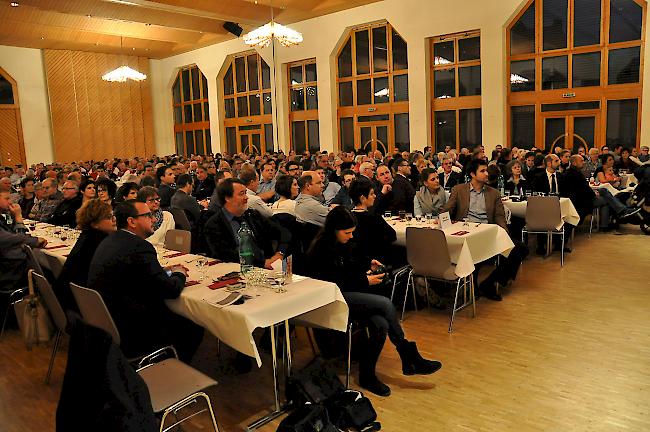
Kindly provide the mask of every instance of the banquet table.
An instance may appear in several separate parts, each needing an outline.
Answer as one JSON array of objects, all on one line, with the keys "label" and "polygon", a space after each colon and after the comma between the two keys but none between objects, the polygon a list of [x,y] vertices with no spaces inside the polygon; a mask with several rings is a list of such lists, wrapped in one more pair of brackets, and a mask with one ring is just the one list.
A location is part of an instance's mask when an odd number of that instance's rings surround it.
[{"label": "banquet table", "polygon": [[[571,225],[576,226],[579,224],[580,216],[569,198],[560,198],[560,206],[562,221]],[[525,218],[527,206],[527,201],[514,202],[510,198],[502,200],[504,207],[509,209],[513,216]],[[563,226],[561,222],[556,228],[559,229]]]},{"label": "banquet table", "polygon": [[618,189],[613,186],[609,183],[602,183],[598,184],[590,184],[591,188],[596,191],[603,188],[607,190],[614,196],[618,195],[620,193],[626,192],[630,192],[634,190],[634,187],[625,187],[621,189]]},{"label": "banquet table", "polygon": [[[501,227],[495,224],[482,224],[470,222],[457,222],[442,230],[445,234],[452,263],[456,264],[456,276],[465,277],[471,274],[476,269],[474,265],[498,255],[508,256],[514,245],[507,232]],[[396,244],[406,246],[406,231],[408,227],[417,227],[433,229],[438,229],[438,225],[428,221],[419,221],[413,220],[409,222],[396,220],[389,220],[389,225],[395,229],[397,236]],[[459,234],[463,231],[468,233]]]},{"label": "banquet table", "polygon": [[632,184],[636,185],[637,183],[638,185],[638,180],[635,176],[635,175],[631,173],[626,173],[628,174],[620,174],[621,180],[621,186],[623,187],[627,187]]}]

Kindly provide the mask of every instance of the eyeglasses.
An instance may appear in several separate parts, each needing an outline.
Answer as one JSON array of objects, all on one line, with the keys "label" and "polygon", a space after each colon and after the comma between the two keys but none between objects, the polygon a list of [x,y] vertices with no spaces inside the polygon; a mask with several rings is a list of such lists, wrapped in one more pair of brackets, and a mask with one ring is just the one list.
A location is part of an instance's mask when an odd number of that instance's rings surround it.
[{"label": "eyeglasses", "polygon": [[97,191],[100,192],[107,192],[107,189],[103,188],[98,188]]},{"label": "eyeglasses", "polygon": [[155,197],[157,198],[153,198],[147,199],[147,202],[160,202],[161,200],[161,198],[159,197]]},{"label": "eyeglasses", "polygon": [[139,214],[133,218],[137,218],[144,217],[153,218],[153,213],[151,212],[146,212],[148,213]]}]

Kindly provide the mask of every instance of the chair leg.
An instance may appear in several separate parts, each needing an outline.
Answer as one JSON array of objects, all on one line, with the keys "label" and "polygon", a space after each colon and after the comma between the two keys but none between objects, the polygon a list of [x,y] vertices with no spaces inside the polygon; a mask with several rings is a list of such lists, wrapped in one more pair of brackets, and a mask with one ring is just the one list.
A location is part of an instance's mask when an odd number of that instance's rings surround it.
[{"label": "chair leg", "polygon": [[8,300],[8,303],[5,312],[1,330],[0,331],[0,338],[2,338],[8,317],[10,310],[11,303]]},{"label": "chair leg", "polygon": [[[469,277],[470,281],[470,288],[471,298],[473,310],[473,318],[477,317],[476,316],[476,303],[475,299],[474,280],[471,274]],[[466,281],[465,284],[467,283]]]},{"label": "chair leg", "polygon": [[352,333],[352,323],[349,323],[348,326],[347,330],[348,342],[347,361],[346,368],[346,389],[350,388],[351,363],[351,355]]},{"label": "chair leg", "polygon": [[565,235],[564,228],[561,234],[561,267],[563,267],[564,257],[564,249],[565,239]]},{"label": "chair leg", "polygon": [[191,417],[204,411],[204,410],[186,417],[167,428],[164,428],[166,417],[171,414],[175,416],[178,411],[191,404],[196,402],[198,398],[204,399],[207,405],[207,411],[209,412],[212,422],[213,429],[215,432],[219,432],[219,430],[210,399],[208,395],[203,391],[199,391],[189,396],[167,408],[163,413],[160,424],[160,432],[168,432]]},{"label": "chair leg", "polygon": [[45,385],[49,385],[55,357],[58,350],[59,344],[62,337],[62,333],[59,329],[55,336],[52,349],[49,365],[45,380]]},{"label": "chair leg", "polygon": [[[425,282],[425,292],[427,304],[427,309],[430,309],[429,290],[428,284],[428,280],[425,276],[424,280]],[[415,288],[413,292],[415,293]]]},{"label": "chair leg", "polygon": [[406,267],[401,268],[395,275],[393,283],[393,286],[390,299],[392,303],[394,296],[396,288],[397,280],[399,276],[408,271],[409,271],[409,266],[404,266]]},{"label": "chair leg", "polygon": [[305,328],[310,345],[314,356],[317,356],[318,354],[313,338],[312,331],[312,329],[308,327],[305,327]]},{"label": "chair leg", "polygon": [[[403,304],[402,313],[400,320],[400,322],[404,320],[405,314],[405,310],[408,293],[409,288],[410,286],[413,282],[413,272],[412,269],[409,273],[408,279],[407,280],[407,284],[404,296],[404,300]],[[413,289],[414,291],[414,286]],[[417,311],[417,306],[416,309]]]},{"label": "chair leg", "polygon": [[457,286],[455,295],[454,304],[452,310],[448,332],[449,333],[451,333],[453,329],[453,323],[455,315],[457,308],[458,299],[460,288],[461,278],[459,278],[457,282]]}]

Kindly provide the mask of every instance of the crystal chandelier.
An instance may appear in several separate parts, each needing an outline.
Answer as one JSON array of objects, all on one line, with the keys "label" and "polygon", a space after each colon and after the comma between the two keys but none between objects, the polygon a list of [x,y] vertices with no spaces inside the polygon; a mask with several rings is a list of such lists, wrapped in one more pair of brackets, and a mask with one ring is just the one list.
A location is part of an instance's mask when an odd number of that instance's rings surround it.
[{"label": "crystal chandelier", "polygon": [[[125,65],[123,65],[103,75],[102,79],[109,82],[125,82],[130,79],[137,82],[145,80],[147,77],[146,75]],[[120,37],[120,47],[122,51],[122,37]]]},{"label": "crystal chandelier", "polygon": [[303,38],[302,34],[290,28],[277,23],[272,20],[272,21],[244,35],[243,40],[247,45],[265,47],[269,47],[274,37],[281,45],[286,47],[296,45],[302,42]]}]

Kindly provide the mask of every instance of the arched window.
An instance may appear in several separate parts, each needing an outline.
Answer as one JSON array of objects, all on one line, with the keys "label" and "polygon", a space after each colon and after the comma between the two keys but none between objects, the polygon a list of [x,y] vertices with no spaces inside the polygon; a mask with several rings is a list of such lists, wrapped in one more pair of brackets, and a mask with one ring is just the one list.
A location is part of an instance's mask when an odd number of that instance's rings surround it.
[{"label": "arched window", "polygon": [[250,154],[261,154],[274,151],[273,132],[270,67],[255,51],[234,55],[228,62],[230,63],[223,78],[224,116],[226,151],[230,154],[242,152]]},{"label": "arched window", "polygon": [[463,147],[470,149],[482,143],[481,100],[481,77],[480,36],[478,32],[464,32],[459,34],[440,36],[431,39],[431,51],[432,101],[433,142],[437,151],[443,151],[446,146],[459,150]]},{"label": "arched window", "polygon": [[508,61],[509,145],[524,148],[533,147],[551,149],[558,146],[568,148],[613,146],[638,147],[639,143],[642,87],[642,69],[640,60],[643,49],[643,24],[647,2],[640,0],[531,0],[508,26],[507,39]]},{"label": "arched window", "polygon": [[383,153],[392,152],[396,147],[400,150],[410,150],[408,105],[408,66],[406,41],[387,23],[380,23],[353,29],[337,56],[338,107],[337,112],[339,131],[339,149],[345,151],[360,149],[364,151],[379,150]]},{"label": "arched window", "polygon": [[288,74],[289,106],[289,121],[291,129],[291,149],[300,154],[307,150],[312,153],[320,150],[318,111],[318,97],[316,59],[312,59],[289,63],[287,70]]},{"label": "arched window", "polygon": [[194,154],[205,154],[212,153],[209,118],[209,109],[207,80],[197,66],[193,65],[181,69],[172,87],[174,116],[174,126],[176,149],[176,154],[187,156]]},{"label": "arched window", "polygon": [[16,83],[9,74],[0,67],[0,166],[12,166],[26,163],[18,96]]}]

